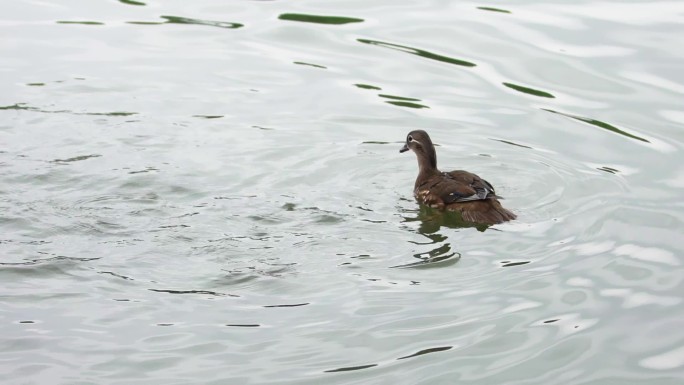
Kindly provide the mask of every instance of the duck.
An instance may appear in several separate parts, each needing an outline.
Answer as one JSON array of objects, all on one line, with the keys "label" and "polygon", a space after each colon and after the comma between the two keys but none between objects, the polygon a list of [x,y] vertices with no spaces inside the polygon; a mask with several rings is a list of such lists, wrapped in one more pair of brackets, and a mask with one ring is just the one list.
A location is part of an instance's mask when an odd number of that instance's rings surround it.
[{"label": "duck", "polygon": [[408,133],[400,154],[410,150],[415,153],[418,161],[419,171],[414,187],[414,197],[420,204],[443,211],[451,211],[460,213],[464,221],[482,225],[491,225],[498,224],[516,219],[516,215],[502,206],[499,200],[504,198],[497,195],[492,185],[474,173],[462,170],[456,170],[448,172],[441,172],[437,167],[437,159],[435,147],[428,133],[423,130],[415,130]]}]

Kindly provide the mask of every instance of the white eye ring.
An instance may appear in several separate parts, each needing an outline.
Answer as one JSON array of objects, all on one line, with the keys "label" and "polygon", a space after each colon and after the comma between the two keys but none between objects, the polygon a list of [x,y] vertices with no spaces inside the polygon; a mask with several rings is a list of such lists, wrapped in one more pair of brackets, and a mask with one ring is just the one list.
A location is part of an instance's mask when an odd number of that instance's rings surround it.
[{"label": "white eye ring", "polygon": [[412,136],[409,135],[407,139],[409,141],[407,142],[412,142],[414,140]]}]

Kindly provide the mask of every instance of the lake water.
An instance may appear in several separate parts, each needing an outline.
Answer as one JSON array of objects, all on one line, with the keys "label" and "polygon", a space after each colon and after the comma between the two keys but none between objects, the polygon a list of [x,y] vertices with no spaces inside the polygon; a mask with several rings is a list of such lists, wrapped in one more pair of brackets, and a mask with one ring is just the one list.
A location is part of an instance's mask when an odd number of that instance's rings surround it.
[{"label": "lake water", "polygon": [[[19,0],[5,3],[0,20],[0,374],[3,384],[496,384],[668,385],[684,383],[684,49],[684,1],[483,2],[358,0],[276,1]],[[462,226],[451,216],[420,209],[411,196],[417,168],[414,154],[398,152],[408,131],[425,128],[436,142],[441,169],[470,169],[491,182],[520,219],[484,230]]]}]

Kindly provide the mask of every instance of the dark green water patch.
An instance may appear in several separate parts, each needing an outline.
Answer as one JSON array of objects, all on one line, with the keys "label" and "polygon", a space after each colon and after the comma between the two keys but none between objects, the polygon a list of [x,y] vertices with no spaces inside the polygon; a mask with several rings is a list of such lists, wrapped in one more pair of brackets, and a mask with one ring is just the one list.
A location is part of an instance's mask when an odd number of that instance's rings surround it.
[{"label": "dark green water patch", "polygon": [[612,174],[616,174],[620,172],[619,170],[610,167],[604,166],[603,167],[599,167],[596,169],[602,171],[607,172]]},{"label": "dark green water patch", "polygon": [[421,101],[420,99],[404,97],[391,95],[385,94],[380,94],[377,96],[384,98],[396,100],[407,101]]},{"label": "dark green water patch", "polygon": [[481,10],[488,11],[503,13],[511,14],[511,12],[507,10],[498,8],[490,7],[478,7],[476,8]]},{"label": "dark green water patch", "polygon": [[315,221],[316,223],[327,224],[334,224],[339,223],[343,221],[343,219],[333,215],[325,214],[321,214],[316,217]]},{"label": "dark green water patch", "polygon": [[296,304],[289,304],[269,305],[265,305],[262,307],[267,308],[278,308],[297,307],[309,305],[309,303],[298,303]]},{"label": "dark green water patch", "polygon": [[109,271],[99,271],[98,274],[108,275],[113,276],[117,278],[123,279],[124,280],[133,281],[136,279],[116,273]]},{"label": "dark green water patch", "polygon": [[510,267],[528,264],[531,262],[529,261],[520,261],[516,262],[506,261],[501,261],[502,267]]},{"label": "dark green water patch", "polygon": [[[38,258],[24,261],[20,262],[0,262],[0,266],[25,266],[58,264],[66,262],[68,263],[85,262],[98,260],[102,257],[94,257],[90,258],[84,257],[53,256],[54,257],[42,258]],[[39,252],[39,254],[48,254],[43,252]]]},{"label": "dark green water patch", "polygon": [[437,352],[445,351],[449,350],[453,348],[452,346],[446,346],[442,347],[439,347],[424,349],[410,355],[398,358],[396,360],[400,360],[414,357]]},{"label": "dark green water patch", "polygon": [[105,116],[129,116],[137,114],[138,113],[133,112],[117,111],[113,112],[99,113],[75,113],[74,111],[74,114],[81,115],[86,115]]},{"label": "dark green water patch", "polygon": [[[413,256],[420,259],[420,261],[405,264],[390,266],[390,268],[417,268],[421,269],[426,268],[437,268],[451,266],[460,260],[461,254],[457,252],[449,252],[451,249],[448,243],[427,253],[431,255],[426,258],[421,255],[425,253],[414,254]],[[437,256],[432,254],[437,253]]]},{"label": "dark green water patch", "polygon": [[417,109],[429,108],[429,106],[424,105],[416,103],[403,101],[387,101],[385,102],[396,106]]},{"label": "dark green water patch", "polygon": [[[183,228],[187,228],[191,227],[191,226],[183,224],[178,224],[180,225],[166,225],[158,226],[159,229],[166,229]],[[129,173],[129,174],[133,174],[149,172],[148,170],[142,170],[144,171],[130,172]]]},{"label": "dark green water patch", "polygon": [[549,109],[542,109],[542,110],[574,119],[615,133],[634,139],[644,142],[649,143],[651,142],[646,139],[638,136],[627,132],[612,125],[601,121],[584,117],[561,112]]},{"label": "dark green water patch", "polygon": [[504,82],[503,85],[516,91],[535,96],[549,98],[555,98],[555,96],[547,92],[531,88],[518,85],[512,83],[508,83]]},{"label": "dark green water patch", "polygon": [[[138,170],[129,171],[128,174],[132,175],[139,174],[148,173],[152,172],[159,171],[159,169],[149,166],[144,169]],[[186,225],[172,225],[170,226],[159,226],[159,228],[164,228],[183,227],[190,227]]]},{"label": "dark green water patch", "polygon": [[193,117],[208,119],[214,119],[223,118],[223,115],[193,115]]},{"label": "dark green water patch", "polygon": [[258,215],[251,215],[246,217],[254,221],[266,224],[277,224],[282,222],[282,219],[276,218],[270,217],[272,216]]},{"label": "dark green water patch", "polygon": [[219,21],[205,20],[174,16],[159,16],[166,21],[162,22],[134,21],[127,22],[128,24],[143,25],[151,25],[174,24],[201,25],[223,28],[228,29],[237,29],[245,26],[244,24],[232,22]]},{"label": "dark green water patch", "polygon": [[68,163],[73,162],[80,161],[92,158],[101,157],[101,155],[97,154],[92,154],[88,155],[85,155],[79,156],[63,159],[56,159],[51,162],[60,163]]},{"label": "dark green water patch", "polygon": [[214,296],[221,297],[227,296],[232,297],[240,297],[234,294],[229,294],[212,291],[206,290],[187,290],[153,289],[147,289],[150,291],[163,293],[176,294],[198,294]]},{"label": "dark green water patch", "polygon": [[4,106],[0,106],[0,110],[35,110],[35,108],[33,107],[26,106],[25,103],[17,103],[13,105]]},{"label": "dark green water patch", "polygon": [[415,55],[432,60],[467,67],[475,67],[476,64],[463,60],[453,58],[437,54],[424,50],[402,45],[367,39],[356,39],[361,43],[383,47],[400,51]]},{"label": "dark green water patch", "polygon": [[258,324],[226,324],[226,326],[233,327],[245,327],[250,328],[259,327],[262,325]]},{"label": "dark green water patch", "polygon": [[305,62],[301,62],[297,61],[292,63],[295,63],[293,64],[308,66],[323,69],[327,69],[327,67],[320,65]]},{"label": "dark green water patch", "polygon": [[128,21],[127,24],[140,25],[157,25],[166,24],[166,22],[159,22],[141,21]]},{"label": "dark green water patch", "polygon": [[533,149],[534,148],[526,145],[519,144],[514,142],[501,139],[495,139],[491,138],[491,140],[515,146],[529,149]]},{"label": "dark green water patch", "polygon": [[205,20],[189,18],[174,16],[161,16],[161,18],[166,19],[167,23],[176,24],[183,24],[204,25],[223,28],[232,29],[242,28],[244,24],[232,22],[217,21]]},{"label": "dark green water patch", "polygon": [[106,112],[102,113],[98,112],[75,112],[67,110],[45,110],[30,106],[26,105],[26,103],[16,103],[16,104],[5,106],[0,106],[0,110],[18,110],[31,111],[45,113],[64,113],[76,115],[108,116],[128,116],[138,114],[134,112],[122,112],[124,111]]},{"label": "dark green water patch", "polygon": [[120,0],[118,1],[124,4],[138,6],[146,6],[146,3],[141,2],[137,1],[129,0]]},{"label": "dark green water patch", "polygon": [[376,86],[365,84],[353,84],[357,87],[362,89],[377,90],[381,90],[381,88]]},{"label": "dark green water patch", "polygon": [[103,25],[105,24],[101,22],[91,21],[57,21],[58,24],[69,24],[88,25]]},{"label": "dark green water patch", "polygon": [[428,260],[432,260],[439,257],[446,256],[450,257],[454,255],[454,252],[450,253],[451,247],[449,243],[445,243],[440,246],[425,253],[420,253],[414,254],[415,259],[416,258]]},{"label": "dark green water patch", "polygon": [[367,365],[364,365],[348,367],[344,367],[330,370],[323,371],[326,373],[343,372],[348,371],[352,371],[365,369],[373,367],[378,366],[378,364],[371,364]]},{"label": "dark green water patch", "polygon": [[294,211],[296,207],[296,204],[292,203],[285,203],[282,207],[284,210],[289,211]]},{"label": "dark green water patch", "polygon": [[281,20],[293,21],[311,23],[333,25],[340,25],[352,23],[356,23],[363,22],[363,19],[347,17],[337,16],[328,16],[318,15],[304,14],[290,13],[281,14],[278,18]]}]

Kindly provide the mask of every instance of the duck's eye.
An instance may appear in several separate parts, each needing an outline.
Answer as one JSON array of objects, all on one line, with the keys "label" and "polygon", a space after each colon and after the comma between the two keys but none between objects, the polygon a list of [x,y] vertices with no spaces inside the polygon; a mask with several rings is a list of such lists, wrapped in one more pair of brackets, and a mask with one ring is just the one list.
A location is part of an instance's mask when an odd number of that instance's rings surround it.
[{"label": "duck's eye", "polygon": [[413,141],[413,137],[409,135],[407,138],[408,143],[409,142],[412,142]]}]

